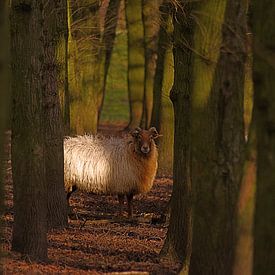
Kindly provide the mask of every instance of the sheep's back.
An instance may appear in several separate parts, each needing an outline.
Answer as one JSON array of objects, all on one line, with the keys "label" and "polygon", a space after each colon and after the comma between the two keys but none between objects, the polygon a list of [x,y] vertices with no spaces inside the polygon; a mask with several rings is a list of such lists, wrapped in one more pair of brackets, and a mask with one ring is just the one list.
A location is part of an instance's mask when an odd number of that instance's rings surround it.
[{"label": "sheep's back", "polygon": [[81,190],[97,193],[112,194],[139,193],[140,171],[137,171],[137,167],[131,154],[127,139],[115,138],[101,138],[93,136],[80,136],[73,138],[69,138],[64,141],[64,159],[65,181],[65,186],[68,190],[69,186],[76,185]]}]

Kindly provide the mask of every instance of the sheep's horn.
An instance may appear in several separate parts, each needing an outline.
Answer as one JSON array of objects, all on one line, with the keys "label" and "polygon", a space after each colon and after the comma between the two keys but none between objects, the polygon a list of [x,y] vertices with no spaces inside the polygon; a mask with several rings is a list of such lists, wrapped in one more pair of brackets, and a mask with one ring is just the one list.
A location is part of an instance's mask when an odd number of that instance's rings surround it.
[{"label": "sheep's horn", "polygon": [[133,136],[138,136],[142,130],[140,127],[137,127],[129,133]]},{"label": "sheep's horn", "polygon": [[149,130],[149,133],[150,131],[154,139],[159,137],[160,136],[156,128],[155,127],[151,127]]}]

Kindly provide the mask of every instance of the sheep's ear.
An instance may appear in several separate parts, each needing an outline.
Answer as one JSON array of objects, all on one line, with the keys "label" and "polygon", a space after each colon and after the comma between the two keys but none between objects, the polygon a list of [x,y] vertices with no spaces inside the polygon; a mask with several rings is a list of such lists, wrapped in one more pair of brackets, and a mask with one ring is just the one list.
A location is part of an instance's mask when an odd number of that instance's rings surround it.
[{"label": "sheep's ear", "polygon": [[151,127],[149,130],[149,131],[151,134],[153,139],[155,139],[159,137],[160,136],[158,132],[155,127]]},{"label": "sheep's ear", "polygon": [[130,134],[134,137],[138,137],[139,135],[142,130],[142,129],[138,127],[134,129],[135,130],[130,131]]}]

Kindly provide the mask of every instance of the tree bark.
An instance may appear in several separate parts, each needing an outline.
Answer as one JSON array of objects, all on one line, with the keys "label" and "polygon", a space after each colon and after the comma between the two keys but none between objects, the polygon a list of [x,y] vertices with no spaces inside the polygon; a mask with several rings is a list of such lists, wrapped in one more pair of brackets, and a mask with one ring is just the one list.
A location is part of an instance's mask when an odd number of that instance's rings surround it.
[{"label": "tree bark", "polygon": [[92,133],[96,133],[98,120],[98,102],[99,96],[102,91],[101,80],[101,68],[102,64],[100,61],[100,50],[101,44],[99,24],[99,0],[84,0],[78,2],[72,1],[70,2],[71,14],[71,26],[69,27],[71,34],[69,44],[69,52],[72,56],[69,62],[69,71],[70,81],[75,80],[72,78],[76,78],[77,84],[69,82],[70,90],[71,112],[71,132],[77,134]]},{"label": "tree bark", "polygon": [[156,72],[160,75],[156,75],[154,87],[154,111],[151,125],[156,127],[162,136],[158,142],[159,152],[159,156],[158,163],[159,161],[158,175],[167,176],[172,175],[173,165],[173,153],[174,131],[174,116],[172,103],[169,97],[170,91],[172,87],[174,79],[174,65],[172,45],[172,40],[173,26],[171,12],[171,8],[168,2],[164,2],[161,8],[161,28],[160,32],[157,67]]},{"label": "tree bark", "polygon": [[102,56],[104,65],[103,80],[103,86],[102,90],[101,97],[99,100],[99,119],[102,109],[106,91],[107,80],[111,59],[113,49],[116,35],[116,29],[118,20],[118,16],[120,5],[121,0],[110,0],[109,3],[105,17],[104,30],[103,36],[102,39],[102,43],[104,47],[102,49]]},{"label": "tree bark", "polygon": [[[195,32],[195,49],[196,53],[194,71],[194,83],[192,105],[192,180],[194,191],[194,225],[192,251],[190,266],[190,274],[232,274],[234,254],[234,249],[236,241],[236,207],[242,172],[244,144],[243,102],[244,84],[244,69],[246,53],[245,44],[246,25],[245,20],[245,5],[232,0],[222,1],[213,0],[198,4],[199,22]],[[202,32],[201,26],[205,27],[205,32]]]},{"label": "tree bark", "polygon": [[42,261],[47,260],[47,187],[45,175],[45,153],[44,130],[43,97],[45,86],[44,88],[43,72],[48,64],[44,62],[45,51],[41,37],[47,31],[43,19],[45,14],[44,1],[31,1],[13,0],[11,7],[11,53],[12,75],[12,93],[13,107],[12,130],[12,152],[11,150],[14,193],[14,222],[12,240],[12,250],[20,252],[24,254],[28,254],[31,259]]},{"label": "tree bark", "polygon": [[153,105],[153,97],[154,79],[156,68],[157,52],[158,40],[158,36],[160,24],[160,16],[159,9],[161,1],[158,0],[154,1],[147,0],[143,0],[143,21],[144,29],[145,51],[145,78],[144,97],[143,110],[142,123],[142,127],[147,129],[150,128]]},{"label": "tree bark", "polygon": [[189,263],[191,254],[192,230],[192,200],[191,177],[191,103],[193,58],[191,49],[182,43],[183,39],[192,45],[194,26],[190,13],[192,9],[192,3],[184,5],[185,17],[179,9],[174,16],[174,53],[175,75],[173,87],[170,96],[173,103],[175,120],[174,127],[175,127],[174,150],[174,174],[173,191],[170,203],[171,209],[171,213],[169,226],[167,236],[162,250],[162,254],[169,257],[182,262],[182,267],[181,274],[188,274]]},{"label": "tree bark", "polygon": [[144,95],[145,63],[144,40],[144,28],[142,22],[142,0],[137,0],[133,1],[129,0],[126,3],[126,20],[128,32],[128,89],[130,109],[130,121],[128,125],[130,129],[140,126],[141,121],[142,117]]},{"label": "tree bark", "polygon": [[249,135],[248,140],[246,146],[246,153],[245,160],[243,168],[243,174],[241,186],[239,194],[238,203],[237,216],[237,241],[235,249],[235,256],[233,274],[236,275],[248,274],[252,274],[253,260],[253,222],[255,198],[256,176],[256,139],[255,110],[254,108],[252,121],[250,125]]},{"label": "tree bark", "polygon": [[64,156],[63,143],[64,131],[61,110],[58,95],[65,96],[66,78],[65,74],[66,58],[66,52],[65,48],[67,33],[67,13],[66,0],[50,1],[45,7],[42,16],[43,24],[42,28],[47,30],[41,38],[45,55],[44,59],[43,74],[41,78],[42,83],[43,99],[44,128],[46,168],[46,177],[48,192],[48,227],[51,228],[59,227],[63,228],[67,226],[67,205],[64,184]]},{"label": "tree bark", "polygon": [[[2,40],[0,44],[0,85],[1,89],[0,94],[0,215],[2,216],[4,212],[4,202],[5,198],[4,189],[4,172],[5,168],[3,164],[4,164],[4,160],[5,132],[8,120],[9,109],[10,103],[10,83],[9,68],[8,66],[10,62],[9,57],[9,45],[8,22],[9,24],[8,15],[8,1],[6,0],[0,2],[0,36]],[[3,238],[3,229],[2,218],[0,224],[0,237]],[[0,260],[2,264],[3,252],[1,247],[0,249]],[[0,263],[0,273],[3,273],[2,265]]]},{"label": "tree bark", "polygon": [[275,177],[275,159],[274,161],[275,147],[274,129],[275,121],[275,96],[274,89],[275,81],[274,77],[275,73],[275,24],[274,20],[275,6],[273,1],[251,1],[252,15],[253,47],[253,69],[254,97],[256,117],[257,163],[257,173],[256,200],[254,222],[254,251],[253,274],[275,274],[275,267],[274,263],[275,259],[275,234],[275,218],[274,214],[275,204],[275,187],[274,183]]}]

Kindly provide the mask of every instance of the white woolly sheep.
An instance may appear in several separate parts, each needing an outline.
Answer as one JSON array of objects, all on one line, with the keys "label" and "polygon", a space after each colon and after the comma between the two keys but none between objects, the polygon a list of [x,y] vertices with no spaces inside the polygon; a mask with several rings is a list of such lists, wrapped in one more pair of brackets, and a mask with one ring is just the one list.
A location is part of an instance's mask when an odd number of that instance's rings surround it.
[{"label": "white woolly sheep", "polygon": [[120,214],[122,214],[122,208],[124,201],[124,197],[126,194],[128,205],[128,216],[132,216],[133,209],[132,204],[132,200],[134,195],[148,192],[152,187],[156,173],[158,152],[154,141],[159,135],[156,129],[153,127],[148,130],[144,130],[137,128],[131,132],[127,137],[107,137],[87,135],[74,137],[66,138],[64,142],[64,170],[65,186],[68,203],[71,194],[77,189],[98,194],[118,195],[120,207]]}]

